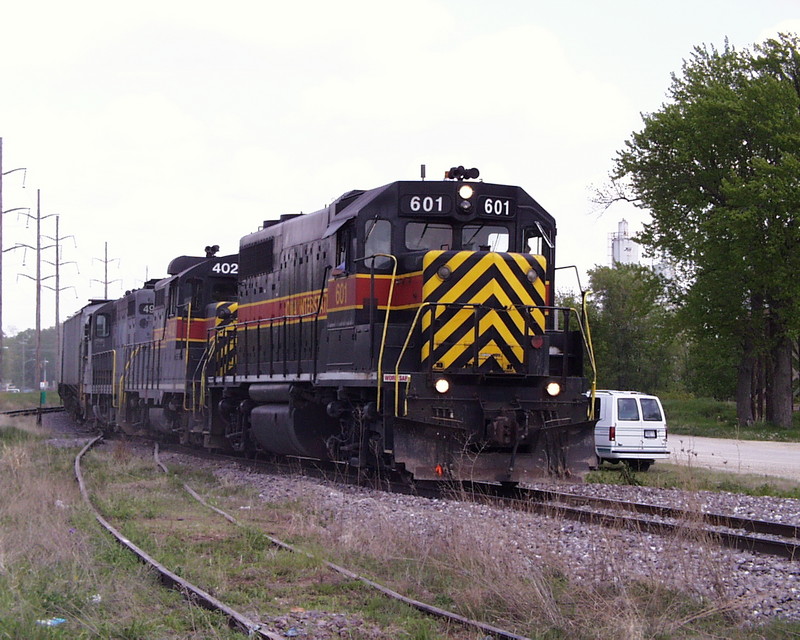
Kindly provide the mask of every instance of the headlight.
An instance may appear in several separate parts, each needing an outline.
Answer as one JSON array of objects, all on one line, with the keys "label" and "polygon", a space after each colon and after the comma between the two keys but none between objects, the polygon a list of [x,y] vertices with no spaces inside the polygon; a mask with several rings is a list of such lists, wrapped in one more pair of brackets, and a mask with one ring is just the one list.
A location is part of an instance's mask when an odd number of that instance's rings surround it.
[{"label": "headlight", "polygon": [[551,382],[547,384],[546,389],[547,394],[553,397],[559,395],[561,391],[561,385],[557,382]]},{"label": "headlight", "polygon": [[535,281],[539,278],[536,272],[532,269],[527,272],[527,279],[532,283],[537,282]]},{"label": "headlight", "polygon": [[440,378],[435,381],[434,386],[437,392],[441,394],[447,393],[449,391],[450,385],[449,381],[444,378]]},{"label": "headlight", "polygon": [[474,190],[472,186],[468,184],[463,184],[465,185],[461,185],[458,191],[459,196],[464,199],[468,199],[472,197],[474,193]]},{"label": "headlight", "polygon": [[437,274],[443,281],[449,278],[451,274],[451,269],[446,265],[444,265],[437,270]]}]

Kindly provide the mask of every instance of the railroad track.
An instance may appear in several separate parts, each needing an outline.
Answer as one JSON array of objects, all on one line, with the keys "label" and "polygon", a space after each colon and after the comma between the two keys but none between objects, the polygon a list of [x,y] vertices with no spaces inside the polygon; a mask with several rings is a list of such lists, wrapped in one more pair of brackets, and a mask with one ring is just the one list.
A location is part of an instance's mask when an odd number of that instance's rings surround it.
[{"label": "railroad track", "polygon": [[[301,461],[280,462],[245,458],[234,456],[221,457],[258,471],[273,473],[297,473],[299,469],[306,475],[335,482],[433,498],[446,498],[477,501],[490,501],[513,508],[532,511],[553,517],[563,518],[581,522],[663,535],[683,534],[696,539],[705,539],[731,548],[771,555],[791,560],[800,560],[800,526],[722,514],[588,496],[550,490],[534,489],[508,485],[465,482],[421,482],[409,483],[396,477],[368,478],[341,465],[324,464],[318,461],[303,466]],[[189,455],[218,459],[220,455],[175,445],[165,445],[168,449]]]},{"label": "railroad track", "polygon": [[623,527],[634,530],[662,535],[682,533],[698,538],[706,538],[732,548],[772,555],[791,560],[800,560],[800,527],[783,523],[642,503],[579,495],[564,492],[497,485],[476,485],[465,483],[461,489],[464,493],[503,501],[520,509],[528,509],[554,516],[611,527]]},{"label": "railroad track", "polygon": [[0,412],[1,415],[12,417],[17,417],[30,416],[34,415],[39,416],[46,414],[62,412],[64,411],[64,406],[41,406],[41,407],[7,410]]},{"label": "railroad track", "polygon": [[[160,563],[131,541],[105,519],[92,503],[84,482],[81,470],[81,459],[90,449],[102,440],[104,436],[96,436],[80,452],[75,459],[75,473],[83,499],[93,512],[98,523],[121,544],[158,573],[163,583],[181,591],[185,597],[208,609],[218,611],[227,617],[231,626],[251,637],[279,640],[282,636],[275,633],[230,607],[199,587],[182,578]],[[330,569],[351,579],[359,581],[388,597],[410,606],[424,613],[483,633],[488,637],[504,640],[531,640],[525,636],[486,623],[471,619],[433,605],[407,597],[376,582],[324,559],[322,563]],[[209,504],[190,487],[183,483],[184,489],[196,500],[237,526],[242,526],[234,517],[220,509]],[[273,545],[288,551],[314,557],[310,554],[270,535],[264,534]],[[166,473],[170,473],[158,458],[158,443],[154,452],[155,463]],[[216,460],[221,456],[207,456]],[[238,462],[242,462],[242,458],[234,458]],[[193,449],[189,452],[196,454],[197,450]]]}]

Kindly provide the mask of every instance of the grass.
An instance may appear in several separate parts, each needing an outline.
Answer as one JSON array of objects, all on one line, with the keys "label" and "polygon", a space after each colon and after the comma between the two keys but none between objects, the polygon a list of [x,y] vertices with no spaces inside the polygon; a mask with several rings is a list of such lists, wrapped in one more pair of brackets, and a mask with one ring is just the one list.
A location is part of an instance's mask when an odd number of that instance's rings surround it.
[{"label": "grass", "polygon": [[[354,627],[347,637],[355,639],[409,638],[408,628],[426,629],[424,637],[446,638],[438,628],[440,623],[405,607],[403,614],[384,618],[372,616],[369,604],[375,594],[361,583],[332,573],[317,559],[281,550],[271,544],[261,528],[267,522],[298,522],[306,511],[296,503],[277,508],[264,505],[250,525],[238,528],[187,497],[179,482],[188,478],[194,488],[214,502],[224,503],[229,511],[237,513],[238,507],[260,502],[250,490],[219,483],[207,473],[189,469],[178,478],[169,478],[155,469],[151,460],[127,454],[124,447],[112,446],[111,451],[94,452],[86,474],[100,510],[110,517],[125,535],[171,569],[252,618],[280,619],[292,611],[348,612],[347,625]],[[304,537],[292,526],[284,532],[288,540]]]},{"label": "grass", "polygon": [[739,427],[737,423],[736,406],[734,402],[684,396],[660,396],[666,415],[670,434],[739,439],[795,442],[800,441],[800,412],[794,412],[792,428],[788,429],[769,423],[757,423],[748,427]]},{"label": "grass", "polygon": [[[744,625],[734,603],[719,595],[691,596],[672,583],[691,575],[697,564],[715,563],[710,553],[678,563],[676,580],[669,584],[663,575],[632,579],[615,571],[615,559],[626,552],[614,543],[614,532],[596,542],[596,552],[606,559],[589,578],[579,580],[553,549],[538,549],[535,561],[522,561],[513,536],[491,519],[414,523],[393,511],[378,512],[365,521],[337,516],[308,497],[296,496],[265,503],[254,489],[223,481],[200,469],[177,468],[169,478],[123,444],[114,443],[90,453],[83,470],[96,504],[127,536],[172,569],[254,619],[270,620],[278,629],[306,629],[313,638],[313,620],[336,626],[350,640],[481,640],[485,635],[449,625],[379,596],[357,581],[333,573],[322,565],[322,558],[344,565],[405,594],[540,640],[575,638],[731,638],[735,640],[799,637],[800,624],[773,620],[755,627]],[[185,603],[177,593],[161,588],[152,575],[102,531],[82,504],[71,475],[75,449],[56,449],[44,443],[47,434],[28,419],[0,429],[0,638],[238,638],[219,617]],[[635,481],[654,486],[781,495],[798,489],[755,478],[659,463],[648,472],[634,475]],[[185,480],[209,500],[246,522],[237,528],[186,497],[180,486]],[[269,543],[263,530],[311,551],[315,558],[278,550]],[[596,472],[594,481],[630,482],[632,477],[612,469]],[[681,539],[666,539],[664,553],[680,552]],[[64,624],[46,628],[37,621],[64,617]],[[727,567],[712,565],[722,581]]]},{"label": "grass", "polygon": [[[237,637],[218,616],[186,604],[177,593],[163,589],[155,582],[154,577],[102,531],[84,507],[71,474],[75,450],[59,450],[47,445],[44,432],[36,428],[34,421],[15,421],[14,426],[0,426],[0,606],[0,639],[75,638],[122,638],[131,640],[157,638],[225,639]],[[41,623],[60,619],[66,620],[56,626],[46,626]]]},{"label": "grass", "polygon": [[[38,406],[40,402],[40,392],[24,392],[16,393],[0,392],[0,411],[18,409],[25,409]],[[61,404],[60,397],[56,391],[47,391],[45,397],[44,406],[57,406]]]},{"label": "grass", "polygon": [[723,471],[717,471],[659,461],[646,472],[633,472],[623,465],[604,466],[601,470],[590,472],[586,478],[586,482],[609,484],[645,486],[667,489],[673,488],[696,491],[701,490],[717,492],[728,492],[756,496],[765,496],[800,499],[800,486],[791,480],[771,476],[767,482],[763,475],[741,474]]}]

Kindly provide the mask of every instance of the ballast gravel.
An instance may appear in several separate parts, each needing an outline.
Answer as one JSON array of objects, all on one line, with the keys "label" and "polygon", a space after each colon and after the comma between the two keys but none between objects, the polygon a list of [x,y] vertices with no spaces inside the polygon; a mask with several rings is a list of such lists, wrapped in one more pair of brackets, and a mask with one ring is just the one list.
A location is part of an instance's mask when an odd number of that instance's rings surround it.
[{"label": "ballast gravel", "polygon": [[[800,621],[800,558],[793,561],[722,547],[708,540],[673,534],[666,536],[575,522],[554,517],[456,500],[431,499],[334,484],[305,477],[260,474],[246,469],[234,462],[220,462],[162,452],[162,462],[207,468],[225,484],[247,485],[257,490],[259,500],[268,503],[301,502],[339,538],[339,543],[362,547],[373,543],[376,530],[390,532],[393,539],[410,541],[418,549],[430,548],[448,539],[455,544],[479,546],[508,560],[509,552],[513,559],[508,570],[537,571],[544,565],[559,571],[577,584],[599,587],[610,584],[622,585],[642,579],[699,597],[710,605],[756,623],[772,617]],[[539,488],[674,507],[691,511],[733,515],[800,525],[800,500],[745,496],[740,494],[595,484],[539,484]],[[311,613],[296,613],[297,627]],[[283,622],[291,629],[292,617]]]},{"label": "ballast gravel", "polygon": [[[712,542],[687,535],[664,536],[575,522],[547,516],[462,501],[424,498],[333,484],[311,478],[262,475],[231,464],[205,462],[222,482],[248,485],[258,490],[261,501],[275,503],[300,500],[325,521],[337,523],[340,542],[358,545],[370,544],[357,532],[391,530],[397,539],[409,538],[421,550],[445,538],[456,538],[463,544],[483,545],[513,554],[517,571],[534,570],[545,562],[576,582],[588,585],[619,584],[642,579],[688,593],[754,622],[771,616],[800,621],[800,562],[725,548]],[[591,484],[543,484],[538,487],[589,495],[800,524],[800,500],[752,497],[731,493],[693,492],[626,486]],[[197,459],[177,459],[173,461],[197,465]]]}]

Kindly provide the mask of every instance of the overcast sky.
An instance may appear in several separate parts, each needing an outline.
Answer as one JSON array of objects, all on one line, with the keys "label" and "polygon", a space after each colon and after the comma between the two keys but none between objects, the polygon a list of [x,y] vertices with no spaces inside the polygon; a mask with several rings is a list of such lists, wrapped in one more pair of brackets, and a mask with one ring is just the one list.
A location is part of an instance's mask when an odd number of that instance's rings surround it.
[{"label": "overcast sky", "polygon": [[[71,315],[91,297],[103,297],[106,266],[110,298],[163,275],[172,256],[201,253],[206,244],[220,244],[220,254],[237,253],[239,238],[282,213],[317,210],[350,189],[367,189],[400,179],[416,179],[423,163],[431,179],[455,164],[478,167],[486,181],[521,185],[558,220],[558,265],[576,264],[581,271],[609,263],[609,235],[625,217],[635,232],[645,218],[642,212],[618,205],[601,214],[591,200],[593,188],[604,183],[616,152],[641,124],[641,113],[659,109],[671,78],[697,44],[751,46],[781,31],[800,32],[800,4],[795,0],[654,1],[424,0],[384,1],[154,0],[120,3],[103,0],[8,0],[0,7],[0,135],[3,139],[3,172],[27,166],[24,190],[21,171],[4,177],[3,209],[36,205],[36,189],[41,193],[42,245],[54,245],[56,213],[62,238],[61,316]],[[3,254],[3,325],[7,336],[34,325],[35,262],[32,251],[14,250]],[[35,243],[35,222],[13,212],[4,214],[3,247]],[[43,288],[42,327],[54,324],[54,291]],[[54,274],[54,248],[43,251],[42,275]],[[574,278],[564,279],[558,289],[577,289]]]}]

